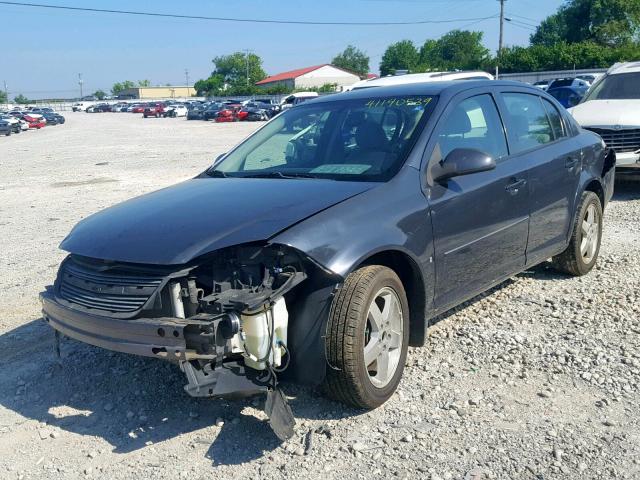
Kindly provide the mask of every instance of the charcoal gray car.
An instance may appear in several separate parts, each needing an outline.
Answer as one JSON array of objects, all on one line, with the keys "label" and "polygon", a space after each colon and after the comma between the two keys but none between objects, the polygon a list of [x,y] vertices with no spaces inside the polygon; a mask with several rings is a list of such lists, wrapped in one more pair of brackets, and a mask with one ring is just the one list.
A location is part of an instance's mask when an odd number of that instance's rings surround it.
[{"label": "charcoal gray car", "polygon": [[598,259],[604,210],[613,192],[615,156],[595,133],[581,129],[556,100],[539,89],[519,83],[470,81],[405,85],[358,90],[310,101],[281,113],[194,179],[108,208],[81,221],[62,242],[61,248],[70,253],[60,267],[55,283],[41,295],[45,320],[59,333],[99,347],[176,362],[187,375],[186,392],[197,397],[268,391],[267,411],[277,432],[284,437],[292,433],[286,402],[276,386],[279,378],[320,385],[334,398],[360,408],[376,408],[394,393],[403,371],[408,347],[425,344],[430,319],[528,268],[551,258],[555,268],[570,275],[587,275]]}]

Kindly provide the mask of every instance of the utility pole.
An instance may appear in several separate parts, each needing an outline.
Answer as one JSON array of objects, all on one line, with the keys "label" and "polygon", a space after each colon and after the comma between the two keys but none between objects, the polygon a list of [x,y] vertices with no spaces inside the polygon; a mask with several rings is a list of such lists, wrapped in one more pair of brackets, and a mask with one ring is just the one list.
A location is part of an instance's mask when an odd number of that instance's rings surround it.
[{"label": "utility pole", "polygon": [[188,69],[185,69],[186,85],[188,88],[189,86],[189,73]]},{"label": "utility pole", "polygon": [[4,81],[4,89],[6,100],[7,107],[8,109],[9,100],[8,89],[6,81]]},{"label": "utility pole", "polygon": [[506,0],[498,0],[500,3],[500,19],[499,38],[499,42],[497,55],[496,72],[496,79],[498,79],[499,73],[499,69],[503,45],[504,23],[505,19],[504,12],[504,5]]},{"label": "utility pole", "polygon": [[83,95],[83,84],[82,73],[78,73],[80,93],[80,99],[82,99]]},{"label": "utility pole", "polygon": [[251,50],[247,49],[244,50],[245,54],[246,66],[246,84],[248,87],[249,83],[249,55],[251,52]]}]

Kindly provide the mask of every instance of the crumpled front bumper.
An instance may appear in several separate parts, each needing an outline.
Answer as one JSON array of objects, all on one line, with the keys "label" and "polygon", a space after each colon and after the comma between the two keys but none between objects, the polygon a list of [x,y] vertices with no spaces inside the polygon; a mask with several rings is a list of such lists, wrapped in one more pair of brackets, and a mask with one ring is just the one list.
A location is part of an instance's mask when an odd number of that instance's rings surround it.
[{"label": "crumpled front bumper", "polygon": [[174,361],[186,361],[198,359],[212,359],[215,355],[198,353],[188,342],[190,327],[196,330],[208,321],[204,318],[195,319],[159,318],[118,319],[85,313],[71,309],[57,302],[52,288],[40,293],[43,317],[50,326],[64,335],[92,345],[114,351]]}]

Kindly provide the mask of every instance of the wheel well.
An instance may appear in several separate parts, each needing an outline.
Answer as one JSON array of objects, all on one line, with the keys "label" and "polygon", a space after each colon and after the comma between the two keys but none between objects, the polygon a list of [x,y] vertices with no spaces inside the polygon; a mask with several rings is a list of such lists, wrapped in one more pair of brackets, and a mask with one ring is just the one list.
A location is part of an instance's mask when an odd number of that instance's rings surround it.
[{"label": "wheel well", "polygon": [[359,267],[367,265],[383,265],[393,270],[399,277],[404,287],[407,294],[407,298],[410,308],[410,325],[409,346],[421,346],[425,344],[426,340],[426,293],[424,281],[418,265],[407,255],[398,251],[382,251],[368,258],[359,265]]},{"label": "wheel well", "polygon": [[597,180],[593,179],[585,188],[585,191],[590,191],[596,194],[600,200],[601,205],[604,210],[605,200],[604,191],[601,184]]}]

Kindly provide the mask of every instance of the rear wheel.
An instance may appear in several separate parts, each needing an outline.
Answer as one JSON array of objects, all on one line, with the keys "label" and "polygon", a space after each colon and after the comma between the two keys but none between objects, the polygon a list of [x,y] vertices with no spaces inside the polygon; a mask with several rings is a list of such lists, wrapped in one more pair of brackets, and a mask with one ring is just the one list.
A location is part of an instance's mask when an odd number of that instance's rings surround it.
[{"label": "rear wheel", "polygon": [[387,401],[394,393],[400,381],[406,360],[409,332],[409,309],[404,287],[395,272],[385,266],[373,265],[358,269],[349,275],[333,300],[328,322],[326,336],[327,357],[329,365],[325,382],[326,391],[332,398],[359,408],[373,409]]},{"label": "rear wheel", "polygon": [[594,192],[586,191],[582,195],[579,207],[576,213],[572,235],[568,246],[565,251],[553,258],[553,265],[557,270],[575,276],[581,276],[587,274],[596,263],[600,248],[603,224],[603,212],[599,197]]}]

